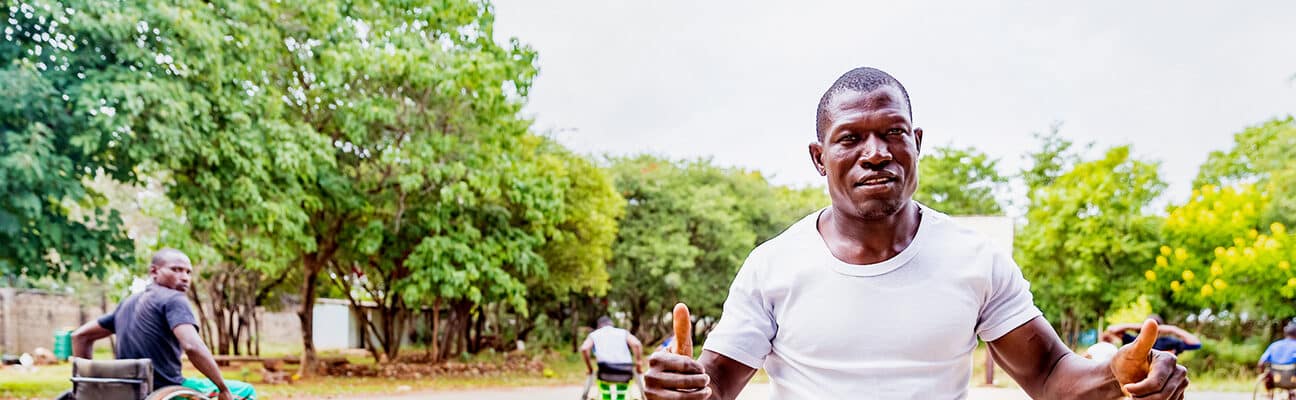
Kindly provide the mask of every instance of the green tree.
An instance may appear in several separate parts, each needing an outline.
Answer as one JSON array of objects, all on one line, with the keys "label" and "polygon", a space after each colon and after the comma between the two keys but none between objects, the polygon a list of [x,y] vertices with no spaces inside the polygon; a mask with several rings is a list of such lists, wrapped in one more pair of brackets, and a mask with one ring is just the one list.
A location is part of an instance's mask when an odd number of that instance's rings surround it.
[{"label": "green tree", "polygon": [[1234,146],[1227,151],[1212,151],[1200,170],[1192,186],[1199,188],[1209,185],[1225,187],[1241,184],[1254,184],[1261,189],[1272,190],[1270,202],[1262,212],[1262,223],[1281,222],[1286,225],[1296,224],[1296,118],[1288,116],[1249,127],[1234,135]]},{"label": "green tree", "polygon": [[[524,286],[513,271],[545,271],[536,250],[554,223],[550,212],[561,201],[536,164],[514,165],[517,143],[527,140],[529,122],[516,116],[535,72],[533,51],[515,41],[495,41],[490,5],[474,1],[345,3],[319,2],[292,4],[243,1],[140,3],[85,0],[25,11],[35,20],[60,21],[61,51],[53,67],[66,80],[85,74],[79,92],[69,94],[89,115],[85,130],[60,129],[88,138],[68,141],[74,145],[118,150],[110,160],[164,176],[166,192],[183,211],[196,243],[214,250],[219,262],[274,276],[288,267],[300,275],[304,358],[308,374],[314,359],[311,315],[321,272],[361,260],[374,265],[411,268],[412,285],[399,292],[403,300],[447,297],[472,303],[505,297],[519,303]],[[430,236],[399,253],[385,253],[383,237],[404,242],[421,229]],[[401,205],[417,197],[437,199],[403,216]],[[115,167],[108,171],[128,178],[131,168]],[[32,44],[5,54],[32,51]]]},{"label": "green tree", "polygon": [[914,195],[914,199],[934,209],[953,215],[1001,215],[1003,211],[996,197],[996,193],[1001,192],[1008,179],[997,172],[997,160],[991,158],[973,148],[937,147],[924,153],[920,165],[920,187]]},{"label": "green tree", "polygon": [[[24,3],[10,3],[5,9],[4,41],[0,41],[0,85],[6,89],[0,94],[0,242],[0,276],[9,278],[11,284],[19,278],[66,280],[70,275],[83,273],[93,277],[101,276],[111,267],[130,263],[133,245],[122,231],[120,215],[105,208],[106,197],[83,184],[101,171],[121,180],[132,180],[135,162],[121,153],[121,132],[109,120],[115,108],[102,102],[101,92],[116,90],[149,90],[145,88],[131,89],[119,80],[131,74],[125,70],[97,71],[87,74],[78,65],[92,53],[74,36],[87,26],[68,20],[69,14],[60,7],[55,10]],[[88,211],[78,216],[72,214],[74,207]]]},{"label": "green tree", "polygon": [[610,168],[620,194],[627,199],[626,215],[614,244],[611,266],[612,288],[609,294],[613,308],[626,312],[630,320],[630,330],[650,343],[665,335],[670,325],[662,317],[676,301],[685,301],[697,317],[695,334],[704,334],[719,316],[725,296],[732,278],[750,251],[759,243],[772,237],[788,225],[828,202],[822,190],[781,188],[770,184],[757,173],[716,167],[708,161],[672,161],[649,156],[612,159]]},{"label": "green tree", "polygon": [[1166,295],[1170,302],[1194,311],[1205,309],[1251,315],[1256,319],[1275,321],[1284,320],[1295,315],[1290,306],[1296,295],[1296,271],[1291,270],[1291,262],[1296,259],[1296,241],[1281,222],[1262,223],[1262,211],[1270,204],[1272,187],[1263,189],[1249,184],[1219,188],[1209,184],[1195,190],[1186,204],[1172,207],[1165,224],[1165,245],[1161,246],[1154,265],[1145,272],[1151,292]]},{"label": "green tree", "polygon": [[1042,151],[1031,156],[1038,161],[1026,173],[1038,173],[1028,181],[1045,184],[1030,190],[1026,225],[1020,229],[1015,240],[1016,256],[1041,308],[1067,338],[1073,338],[1083,327],[1097,323],[1115,303],[1123,304],[1134,299],[1135,289],[1130,277],[1142,276],[1157,248],[1160,219],[1145,212],[1151,201],[1158,196],[1165,185],[1158,177],[1156,164],[1131,158],[1128,146],[1116,147],[1108,150],[1102,158],[1079,163],[1059,174],[1054,174],[1058,159],[1068,157],[1065,150],[1070,144],[1055,137],[1045,139]]}]

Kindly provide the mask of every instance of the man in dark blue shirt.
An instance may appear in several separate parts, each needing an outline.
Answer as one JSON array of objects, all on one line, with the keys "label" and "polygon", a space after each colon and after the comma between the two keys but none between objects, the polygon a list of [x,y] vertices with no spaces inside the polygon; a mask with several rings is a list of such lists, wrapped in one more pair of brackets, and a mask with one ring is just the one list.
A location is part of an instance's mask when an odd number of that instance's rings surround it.
[{"label": "man in dark blue shirt", "polygon": [[[1177,356],[1185,351],[1201,349],[1201,341],[1197,336],[1173,325],[1165,325],[1164,320],[1158,315],[1154,314],[1147,317],[1154,320],[1160,325],[1159,331],[1163,336],[1158,337],[1153,347],[1157,350],[1172,352]],[[1109,327],[1107,333],[1121,336],[1123,343],[1127,344],[1133,342],[1137,336],[1137,332],[1141,328],[1141,324],[1134,324],[1116,324]],[[1136,332],[1131,335],[1130,331]]]},{"label": "man in dark blue shirt", "polygon": [[163,249],[153,256],[148,272],[153,282],[144,291],[133,295],[121,302],[116,310],[84,325],[73,333],[73,356],[91,359],[93,342],[116,333],[118,338],[116,353],[117,359],[151,359],[153,367],[155,388],[183,384],[185,380],[181,373],[180,355],[183,350],[196,368],[218,388],[217,396],[221,400],[230,400],[234,398],[222,377],[213,357],[197,333],[197,324],[184,293],[189,289],[192,267],[189,258],[183,253],[174,249]]}]

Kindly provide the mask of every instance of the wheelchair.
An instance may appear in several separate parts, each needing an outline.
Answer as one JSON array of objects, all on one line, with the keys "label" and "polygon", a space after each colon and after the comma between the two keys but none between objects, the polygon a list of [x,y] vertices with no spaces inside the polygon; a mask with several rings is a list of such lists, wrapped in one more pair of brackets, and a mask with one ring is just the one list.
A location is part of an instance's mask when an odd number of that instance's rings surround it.
[{"label": "wheelchair", "polygon": [[1283,364],[1281,365],[1270,365],[1267,369],[1257,380],[1255,388],[1253,392],[1253,400],[1263,399],[1270,400],[1296,400],[1296,364]]},{"label": "wheelchair", "polygon": [[[644,399],[642,376],[635,372],[633,364],[613,364],[599,363],[597,372],[588,376],[585,388],[585,393],[581,396],[581,400],[625,400]],[[632,386],[637,386],[637,390],[633,390]],[[590,391],[593,387],[598,389]]]},{"label": "wheelchair", "polygon": [[57,400],[172,400],[184,399],[193,400],[211,400],[199,392],[182,386],[169,386],[153,390],[153,371],[150,359],[90,360],[75,357],[71,359],[73,368],[71,380],[74,388],[60,395]]}]

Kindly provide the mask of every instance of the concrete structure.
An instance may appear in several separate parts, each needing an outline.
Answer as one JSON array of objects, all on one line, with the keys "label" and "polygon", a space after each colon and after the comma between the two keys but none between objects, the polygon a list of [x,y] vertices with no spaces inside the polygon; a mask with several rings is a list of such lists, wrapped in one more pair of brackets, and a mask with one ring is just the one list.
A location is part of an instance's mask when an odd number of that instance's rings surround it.
[{"label": "concrete structure", "polygon": [[90,319],[95,318],[99,315],[99,307],[84,307],[71,296],[41,291],[0,288],[0,354],[14,354],[29,353],[39,347],[53,350],[55,330],[74,329]]},{"label": "concrete structure", "polygon": [[[347,300],[321,298],[316,301],[314,308],[313,327],[314,342],[317,350],[340,349],[363,348],[363,332],[361,324],[352,311]],[[296,337],[301,338],[299,323]]]}]

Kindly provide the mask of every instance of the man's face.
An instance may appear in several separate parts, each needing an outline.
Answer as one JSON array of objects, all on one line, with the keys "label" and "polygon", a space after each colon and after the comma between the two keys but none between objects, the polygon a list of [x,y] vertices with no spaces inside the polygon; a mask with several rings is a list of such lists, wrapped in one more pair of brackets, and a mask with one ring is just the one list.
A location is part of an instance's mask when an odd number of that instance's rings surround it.
[{"label": "man's face", "polygon": [[192,269],[189,260],[182,257],[174,257],[159,264],[150,265],[150,274],[156,284],[185,293],[190,286]]},{"label": "man's face", "polygon": [[892,86],[884,86],[868,92],[844,91],[833,95],[826,107],[829,124],[821,140],[810,144],[810,155],[819,173],[827,178],[829,193],[835,209],[859,218],[876,219],[894,215],[910,200],[918,185],[917,166],[922,138],[922,130],[913,128],[903,96],[899,89]]}]

